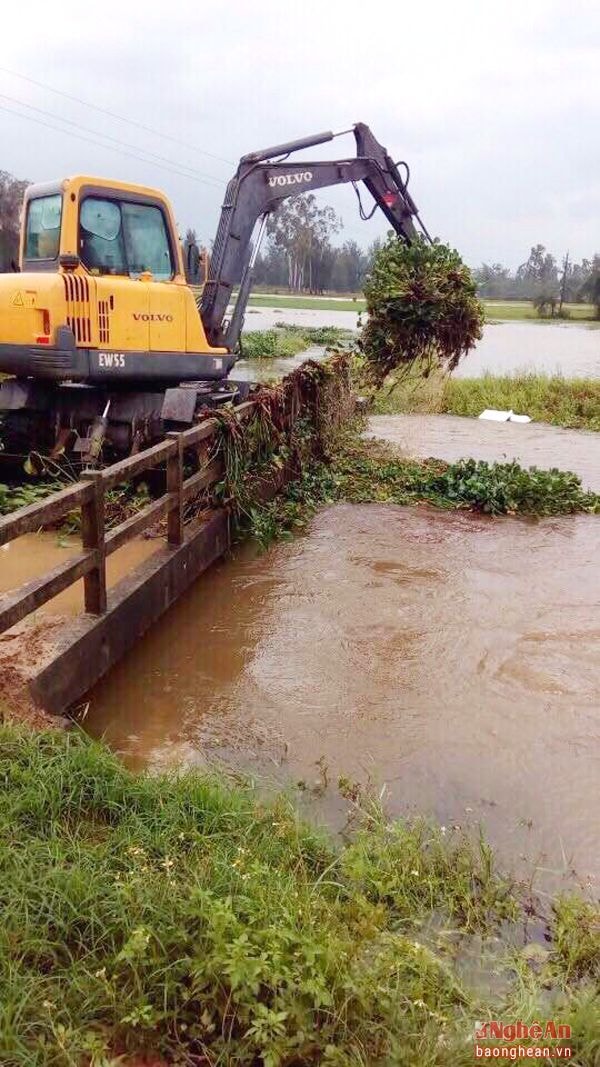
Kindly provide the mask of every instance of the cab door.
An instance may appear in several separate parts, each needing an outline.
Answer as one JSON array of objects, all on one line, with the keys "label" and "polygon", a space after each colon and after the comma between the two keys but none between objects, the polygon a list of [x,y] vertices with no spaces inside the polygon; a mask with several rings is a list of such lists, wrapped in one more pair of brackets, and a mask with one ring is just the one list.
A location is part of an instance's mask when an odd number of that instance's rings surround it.
[{"label": "cab door", "polygon": [[165,353],[185,351],[185,312],[183,287],[175,281],[177,266],[164,210],[159,204],[122,202],[123,227],[128,264],[133,277],[138,277],[139,283],[148,289],[149,351]]}]

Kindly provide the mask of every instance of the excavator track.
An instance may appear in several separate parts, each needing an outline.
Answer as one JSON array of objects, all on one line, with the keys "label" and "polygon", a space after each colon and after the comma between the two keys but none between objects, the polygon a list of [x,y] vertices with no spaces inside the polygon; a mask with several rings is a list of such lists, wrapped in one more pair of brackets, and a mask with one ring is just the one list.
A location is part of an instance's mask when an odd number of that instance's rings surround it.
[{"label": "excavator track", "polygon": [[[157,392],[134,392],[122,390],[100,390],[78,385],[59,385],[51,392],[45,391],[31,394],[32,407],[10,408],[0,412],[0,477],[13,483],[28,481],[57,472],[61,467],[76,475],[84,468],[97,465],[106,466],[163,440],[167,432],[187,429],[210,409],[242,402],[257,388],[253,383],[225,381],[221,382],[198,382]],[[13,401],[23,400],[23,383],[4,382],[0,394],[10,392],[10,385],[14,384]]]}]

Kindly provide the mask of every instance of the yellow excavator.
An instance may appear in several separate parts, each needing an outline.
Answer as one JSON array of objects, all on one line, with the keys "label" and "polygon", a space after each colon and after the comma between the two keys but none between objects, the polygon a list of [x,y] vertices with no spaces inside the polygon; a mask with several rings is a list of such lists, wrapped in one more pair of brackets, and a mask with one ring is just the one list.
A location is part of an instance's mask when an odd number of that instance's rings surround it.
[{"label": "yellow excavator", "polygon": [[[252,282],[254,264],[268,217],[285,198],[341,183],[352,183],[357,194],[362,218],[369,218],[379,206],[401,240],[412,242],[420,228],[427,235],[408,190],[408,167],[396,163],[364,123],[338,134],[329,131],[243,156],[227,188],[207,274],[197,303],[191,284],[197,280],[198,250],[187,246],[185,259],[170,203],[162,193],[150,188],[83,175],[28,188],[25,194],[18,271],[0,276],[0,373],[11,376],[0,385],[0,437],[5,456],[23,456],[31,451],[56,456],[65,452],[84,463],[97,458],[101,442],[107,455],[125,455],[160,439],[167,430],[189,426],[203,409],[245,397],[249,387],[228,377],[238,357],[238,344]],[[290,154],[350,132],[356,137],[356,156],[345,159],[289,162]],[[369,215],[365,212],[357,183],[364,182],[375,202]]]}]

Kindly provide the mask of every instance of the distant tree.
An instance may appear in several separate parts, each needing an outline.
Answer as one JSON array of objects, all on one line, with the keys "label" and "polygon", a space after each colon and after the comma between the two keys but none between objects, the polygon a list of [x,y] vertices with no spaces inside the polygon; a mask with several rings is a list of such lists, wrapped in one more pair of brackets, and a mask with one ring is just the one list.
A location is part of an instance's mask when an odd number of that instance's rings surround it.
[{"label": "distant tree", "polygon": [[585,258],[579,263],[575,262],[571,264],[567,284],[567,302],[576,302],[584,299],[582,295],[582,290],[590,274],[592,268],[592,264],[590,260]]},{"label": "distant tree", "polygon": [[204,276],[208,263],[208,254],[206,249],[199,246],[196,230],[188,227],[182,245],[185,272],[187,280],[191,284],[198,285],[202,284],[204,280]]},{"label": "distant tree", "polygon": [[255,283],[261,285],[268,285],[274,288],[282,288],[287,286],[288,267],[285,252],[276,246],[269,240],[264,251],[259,253],[255,262],[254,275]]},{"label": "distant tree", "polygon": [[512,295],[511,290],[514,286],[514,280],[509,269],[498,263],[491,264],[483,263],[480,267],[474,270],[473,274],[477,283],[480,296],[494,299],[507,299]]},{"label": "distant tree", "polygon": [[326,240],[315,247],[312,251],[309,270],[310,280],[310,292],[321,293],[328,289],[335,288],[332,277],[339,255],[339,249],[334,247]]},{"label": "distant tree", "polygon": [[600,254],[595,254],[591,263],[588,276],[583,285],[580,293],[581,297],[594,305],[597,319],[600,319]]},{"label": "distant tree", "polygon": [[298,291],[304,288],[313,289],[315,280],[313,276],[319,265],[320,255],[329,243],[331,235],[338,232],[341,227],[341,222],[332,207],[327,206],[320,208],[314,194],[304,194],[285,202],[268,220],[267,231],[274,245],[285,253],[288,269],[288,285],[291,291]]},{"label": "distant tree", "polygon": [[540,315],[549,314],[554,317],[559,299],[559,284],[557,268],[555,257],[547,251],[544,245],[538,244],[531,248],[529,259],[518,268],[516,277],[527,285],[534,306]]},{"label": "distant tree", "polygon": [[560,280],[559,301],[557,313],[558,317],[562,317],[564,313],[563,310],[563,306],[567,298],[567,294],[568,284],[571,268],[568,250],[562,262],[562,271]]},{"label": "distant tree", "polygon": [[11,269],[11,265],[17,261],[18,257],[20,218],[21,207],[24,193],[29,183],[16,179],[7,172],[0,170],[0,268],[4,271]]},{"label": "distant tree", "polygon": [[355,293],[362,289],[368,265],[368,259],[367,255],[354,240],[349,240],[338,249],[332,273],[332,288],[337,291]]}]

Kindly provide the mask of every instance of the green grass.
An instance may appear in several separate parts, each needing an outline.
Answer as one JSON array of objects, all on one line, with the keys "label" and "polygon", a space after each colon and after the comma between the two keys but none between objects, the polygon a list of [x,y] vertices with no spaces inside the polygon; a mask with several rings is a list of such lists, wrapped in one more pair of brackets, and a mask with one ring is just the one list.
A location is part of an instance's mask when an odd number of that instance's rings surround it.
[{"label": "green grass", "polygon": [[[255,307],[276,307],[299,308],[321,312],[364,312],[366,304],[362,297],[335,300],[330,297],[305,297],[300,293],[291,293],[287,296],[270,296],[266,294],[253,292],[248,304]],[[487,322],[504,321],[562,322],[564,319],[540,319],[531,301],[525,300],[483,300]],[[566,319],[581,322],[593,322],[598,321],[594,304],[565,304]]]},{"label": "green grass", "polygon": [[293,357],[307,348],[307,344],[303,336],[286,329],[272,329],[261,331],[248,331],[242,335],[241,352],[243,358],[254,359],[268,359],[284,357]]},{"label": "green grass", "polygon": [[[560,322],[564,319],[541,319],[531,301],[517,301],[483,300],[487,321],[500,320],[504,321],[517,320],[530,320],[540,322]],[[564,304],[565,318],[569,320],[586,321],[598,321],[594,306],[590,304],[578,303],[570,304]]]},{"label": "green grass", "polygon": [[302,296],[303,295],[275,296],[252,295],[249,300],[249,306],[273,308],[288,308],[327,311],[352,311],[358,313],[366,308],[365,300],[361,298],[353,299],[335,299],[324,297]]},{"label": "green grass", "polygon": [[[560,902],[545,948],[514,939],[526,916],[515,888],[496,872],[492,852],[484,843],[422,823],[392,823],[349,782],[340,787],[355,813],[355,832],[342,844],[301,822],[290,799],[261,800],[247,785],[191,774],[169,777],[131,775],[105,747],[59,730],[36,734],[7,725],[0,727],[0,1060],[5,1067],[116,1067],[119,1056],[147,1051],[177,1065],[387,1067],[465,1067],[473,1062],[472,1034],[476,1019],[556,1018],[574,1025],[575,1063],[591,1067],[600,1051],[600,1000],[594,987],[600,948],[597,910],[577,900]],[[477,943],[483,981],[476,988],[461,978],[460,953]],[[502,994],[488,995],[486,978],[501,975]],[[507,926],[512,933],[506,944],[496,940]]]},{"label": "green grass", "polygon": [[[336,311],[354,311],[358,313],[365,310],[366,304],[363,297],[334,299],[330,297],[306,296],[300,294],[280,295],[266,295],[255,293],[249,298],[249,305],[259,307]],[[513,301],[483,300],[487,321],[528,321],[543,322],[564,320],[549,320],[541,319],[530,301]],[[594,306],[587,304],[565,304],[565,311],[568,319],[578,321],[597,321]]]},{"label": "green grass", "polygon": [[478,379],[450,379],[445,387],[441,410],[458,415],[478,416],[486,407],[504,410],[512,408],[515,412],[528,414],[535,420],[565,427],[600,431],[600,379],[565,379],[559,376],[547,376],[536,374],[495,377],[488,375]]},{"label": "green grass", "polygon": [[316,327],[293,326],[283,323],[277,323],[273,329],[245,332],[242,338],[242,354],[244,358],[255,359],[266,359],[292,357],[304,351],[312,345],[321,345],[331,347],[338,347],[352,336],[351,332],[334,326]]},{"label": "green grass", "polygon": [[486,408],[505,410],[512,409],[517,413],[528,414],[533,420],[564,427],[600,431],[600,379],[566,379],[562,377],[528,373],[500,376],[487,374],[479,378],[449,378],[433,373],[426,379],[416,376],[405,376],[392,387],[386,386],[375,397],[374,410],[380,414],[415,413],[445,413],[464,416],[477,417]]}]

